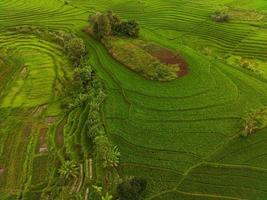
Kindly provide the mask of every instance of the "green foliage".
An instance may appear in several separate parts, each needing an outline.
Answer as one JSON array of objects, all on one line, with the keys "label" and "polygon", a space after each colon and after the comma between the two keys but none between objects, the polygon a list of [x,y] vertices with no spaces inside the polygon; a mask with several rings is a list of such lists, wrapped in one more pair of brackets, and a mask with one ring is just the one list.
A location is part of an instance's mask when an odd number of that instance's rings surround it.
[{"label": "green foliage", "polygon": [[92,89],[94,81],[93,80],[94,73],[90,65],[80,65],[79,67],[75,68],[72,79],[65,82],[66,88],[65,86],[64,93],[64,101],[61,102],[62,107],[67,109],[68,110],[72,110],[75,108],[80,107],[93,95],[90,93],[90,89]]},{"label": "green foliage", "polygon": [[94,15],[90,17],[90,23],[91,21],[93,35],[98,39],[101,40],[101,39],[106,37],[111,34],[111,26],[109,18],[105,15],[97,13],[97,14]]},{"label": "green foliage", "polygon": [[123,36],[135,38],[139,37],[139,30],[140,32],[139,24],[134,20],[122,21],[119,16],[118,16],[111,11],[108,11],[107,15],[99,13],[96,13],[96,14],[89,17],[89,21],[91,25],[92,29],[92,32],[95,37],[100,40],[110,35],[117,36]]},{"label": "green foliage", "polygon": [[220,23],[224,22],[228,22],[230,20],[230,16],[226,13],[222,11],[216,11],[211,15],[211,19],[216,22],[222,22]]},{"label": "green foliage", "polygon": [[95,185],[92,186],[92,187],[94,191],[97,195],[96,196],[98,197],[93,196],[95,197],[91,197],[95,200],[97,199],[102,200],[112,200],[113,198],[113,196],[109,194],[109,192],[104,193],[103,188]]},{"label": "green foliage", "polygon": [[129,20],[125,22],[121,22],[120,26],[117,28],[116,32],[117,34],[115,35],[121,35],[129,37],[135,38],[139,37],[139,30],[140,32],[139,24],[134,20]]},{"label": "green foliage", "polygon": [[101,200],[112,200],[113,198],[114,197],[107,192],[104,196],[101,197]]},{"label": "green foliage", "polygon": [[117,15],[112,12],[114,11],[108,11],[107,15],[109,19],[111,26],[112,31],[112,35],[120,35],[120,29],[122,21],[120,17]]},{"label": "green foliage", "polygon": [[59,173],[63,179],[64,178],[66,180],[70,179],[72,177],[77,177],[79,173],[79,166],[77,162],[73,161],[74,160],[68,161],[69,160],[65,161],[61,167],[60,166]]},{"label": "green foliage", "polygon": [[147,184],[146,180],[142,179],[143,178],[138,178],[134,177],[133,179],[127,180],[123,182],[117,186],[117,190],[118,198],[121,200],[137,200],[141,198],[141,196],[146,189],[147,185]]},{"label": "green foliage", "polygon": [[246,136],[250,135],[256,131],[265,127],[266,127],[267,123],[267,109],[265,108],[263,108],[258,111],[249,113],[246,117],[244,121],[244,128],[241,133],[241,135],[246,137]]},{"label": "green foliage", "polygon": [[119,159],[120,153],[117,147],[115,145],[113,148],[110,142],[106,136],[102,135],[95,137],[95,139],[97,159],[101,166],[102,167],[105,169],[110,168],[115,168],[117,167],[119,163]]},{"label": "green foliage", "polygon": [[79,85],[82,84],[82,87],[81,88],[86,90],[90,89],[88,88],[90,85],[90,80],[91,82],[93,77],[92,77],[94,72],[93,71],[91,67],[92,66],[86,65],[81,67],[75,68],[73,78],[74,82],[76,82],[77,81]]},{"label": "green foliage", "polygon": [[80,38],[75,37],[68,40],[66,41],[64,45],[65,52],[66,52],[68,56],[71,60],[73,62],[74,66],[79,66],[84,57],[86,53],[86,48],[84,43],[82,39]]}]

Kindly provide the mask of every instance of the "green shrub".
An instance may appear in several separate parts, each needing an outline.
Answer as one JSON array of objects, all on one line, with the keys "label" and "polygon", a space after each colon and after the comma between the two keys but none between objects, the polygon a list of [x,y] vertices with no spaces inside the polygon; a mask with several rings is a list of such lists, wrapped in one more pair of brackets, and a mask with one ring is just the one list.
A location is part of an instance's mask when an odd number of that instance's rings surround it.
[{"label": "green shrub", "polygon": [[100,13],[96,13],[96,14],[89,17],[89,21],[91,25],[92,32],[95,37],[100,40],[110,35],[117,36],[122,36],[131,37],[135,38],[139,36],[139,30],[140,32],[139,24],[134,20],[122,21],[119,16],[115,15],[112,11],[110,11],[105,15]]},{"label": "green shrub", "polygon": [[121,200],[136,200],[140,199],[142,194],[146,189],[147,184],[146,180],[145,180],[141,178],[136,178],[136,177],[129,180],[123,182],[117,186],[117,190],[118,198]]},{"label": "green shrub", "polygon": [[107,15],[109,19],[111,25],[112,35],[119,35],[120,33],[120,28],[122,21],[120,17],[112,12],[113,11],[108,11],[108,14]]},{"label": "green shrub", "polygon": [[138,23],[134,20],[129,20],[125,22],[123,22],[121,23],[118,29],[119,29],[118,34],[119,35],[121,35],[129,37],[135,38],[139,37],[139,33],[140,29]]},{"label": "green shrub", "polygon": [[258,111],[249,113],[245,118],[244,121],[244,127],[242,131],[241,132],[241,136],[245,136],[245,137],[254,133],[258,130],[263,128],[267,126],[267,108],[265,107]]},{"label": "green shrub", "polygon": [[216,22],[228,22],[230,19],[229,15],[224,12],[220,11],[218,11],[214,12],[211,16],[211,19]]},{"label": "green shrub", "polygon": [[82,60],[86,53],[86,48],[84,43],[82,39],[80,38],[74,37],[68,40],[67,41],[64,46],[65,51],[70,59],[76,67],[80,65],[81,60]]},{"label": "green shrub", "polygon": [[105,37],[111,34],[111,26],[109,18],[105,15],[98,13],[89,18],[92,28],[93,35],[98,39],[100,40]]}]

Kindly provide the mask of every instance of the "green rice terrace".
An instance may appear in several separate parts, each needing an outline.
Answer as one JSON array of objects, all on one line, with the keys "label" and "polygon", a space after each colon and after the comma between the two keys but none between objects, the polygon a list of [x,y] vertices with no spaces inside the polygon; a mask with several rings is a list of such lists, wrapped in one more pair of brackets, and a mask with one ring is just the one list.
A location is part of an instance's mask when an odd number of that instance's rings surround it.
[{"label": "green rice terrace", "polygon": [[267,0],[69,0],[0,0],[0,200],[267,200]]}]

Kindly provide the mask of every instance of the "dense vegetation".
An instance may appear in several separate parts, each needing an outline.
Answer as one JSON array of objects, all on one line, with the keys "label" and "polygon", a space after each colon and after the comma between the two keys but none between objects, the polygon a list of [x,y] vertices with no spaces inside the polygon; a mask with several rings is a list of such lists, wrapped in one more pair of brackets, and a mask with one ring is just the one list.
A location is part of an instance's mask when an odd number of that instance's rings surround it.
[{"label": "dense vegetation", "polygon": [[139,29],[139,24],[134,20],[123,21],[119,16],[115,14],[111,11],[107,11],[109,12],[105,15],[106,14],[97,13],[93,15],[89,16],[89,20],[92,31],[94,37],[98,39],[102,39],[108,36],[124,36],[129,37],[136,38],[139,36],[139,32],[140,28]]},{"label": "dense vegetation", "polygon": [[[140,1],[130,0],[126,2],[122,0],[78,0],[72,1],[40,0],[1,0],[0,5],[0,178],[0,198],[4,200],[17,199],[30,200],[49,199],[98,199],[135,198],[155,200],[230,199],[267,199],[267,157],[266,147],[267,135],[266,120],[267,90],[266,49],[267,41],[266,2],[262,0],[253,1],[221,0],[185,1],[162,0]],[[149,81],[115,61],[102,43],[82,31],[88,24],[88,16],[100,11],[105,14],[107,10],[112,10],[123,19],[134,19],[140,26],[139,38],[118,35],[115,37],[133,40],[135,45],[138,39],[178,52],[188,63],[190,71],[187,75],[168,82]],[[221,23],[214,22],[210,16],[218,10],[226,10],[231,20]],[[76,39],[65,46],[53,39],[59,36],[58,31]],[[25,27],[27,32],[20,31],[21,27]]]},{"label": "dense vegetation", "polygon": [[[150,80],[163,81],[169,81],[177,78],[179,69],[179,63],[162,63],[158,58],[154,57],[145,48],[150,44],[144,41],[135,39],[139,37],[139,26],[137,22],[133,20],[122,21],[119,16],[115,14],[111,11],[106,15],[99,13],[94,14],[89,17],[90,27],[87,32],[97,39],[101,41],[103,45],[107,48],[112,57],[130,69],[136,72],[142,76]],[[154,45],[155,49],[160,48],[160,46]]]}]

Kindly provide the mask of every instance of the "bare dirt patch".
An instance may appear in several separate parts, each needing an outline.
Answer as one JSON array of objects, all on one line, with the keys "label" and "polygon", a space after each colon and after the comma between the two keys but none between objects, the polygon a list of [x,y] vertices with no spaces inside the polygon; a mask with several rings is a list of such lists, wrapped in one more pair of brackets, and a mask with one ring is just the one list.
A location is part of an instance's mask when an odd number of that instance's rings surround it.
[{"label": "bare dirt patch", "polygon": [[181,77],[187,75],[189,71],[188,70],[188,64],[186,61],[181,55],[173,53],[173,52],[165,48],[160,47],[155,45],[150,45],[145,48],[149,54],[156,58],[162,63],[169,65],[175,65],[175,64],[179,65],[180,69],[177,74],[178,77]]}]

